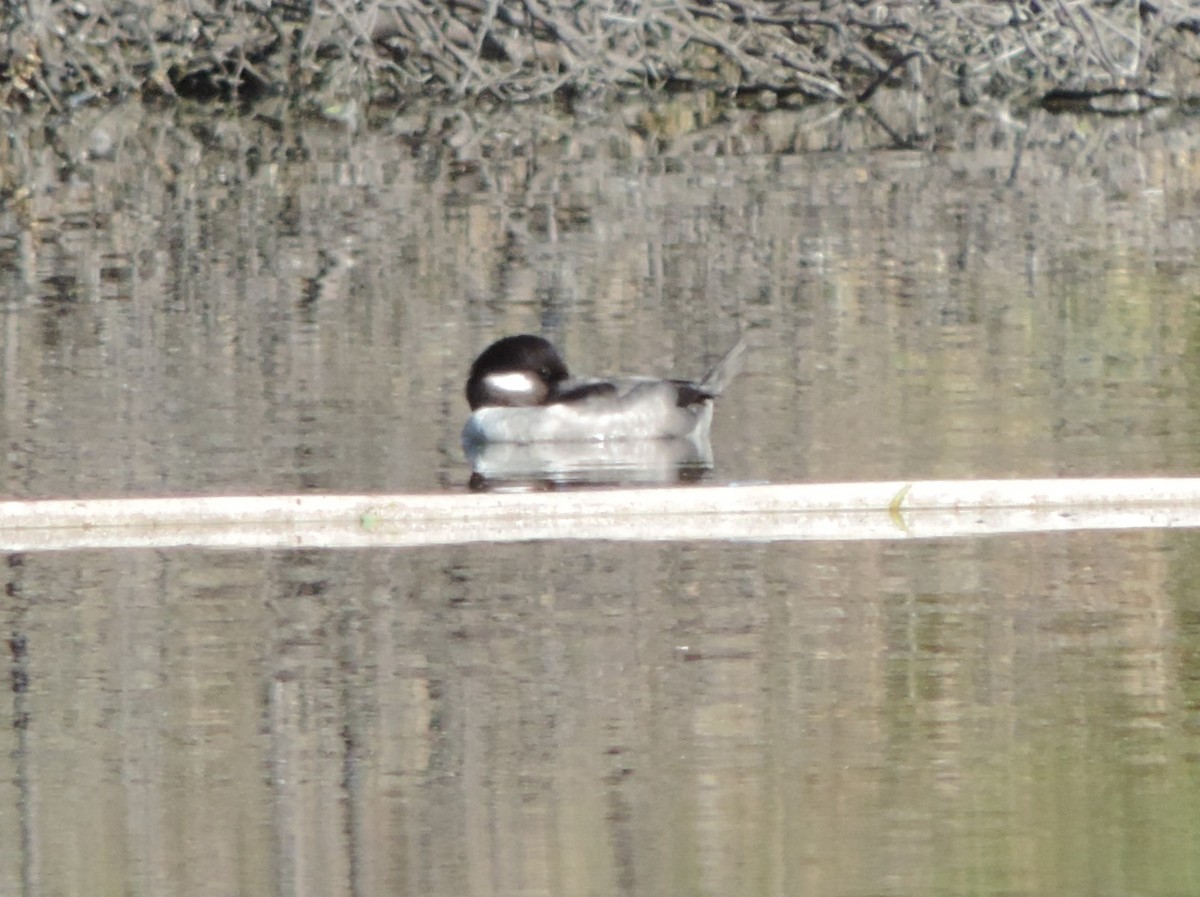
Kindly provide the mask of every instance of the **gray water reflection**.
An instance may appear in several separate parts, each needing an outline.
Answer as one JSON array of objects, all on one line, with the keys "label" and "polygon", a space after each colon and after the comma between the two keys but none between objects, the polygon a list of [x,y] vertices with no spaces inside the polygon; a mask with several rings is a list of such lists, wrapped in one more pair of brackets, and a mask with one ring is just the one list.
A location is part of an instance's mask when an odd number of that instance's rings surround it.
[{"label": "gray water reflection", "polygon": [[1076,123],[1039,114],[1007,128],[994,125],[956,152],[716,156],[691,153],[686,139],[649,158],[610,130],[580,128],[555,141],[540,141],[538,119],[498,118],[489,125],[506,137],[485,153],[475,143],[441,151],[382,133],[349,135],[250,118],[216,124],[129,107],[80,111],[59,141],[89,146],[89,134],[104,130],[114,151],[64,172],[61,150],[36,129],[12,145],[25,190],[0,210],[0,306],[3,310],[0,470],[10,496],[56,496],[293,491],[401,491],[464,486],[469,473],[457,440],[466,412],[461,383],[473,354],[499,334],[533,329],[552,337],[580,373],[627,371],[695,376],[744,328],[753,344],[747,371],[716,410],[713,479],[774,481],[1191,472],[1197,470],[1196,357],[1200,193],[1194,121],[1160,126],[1152,120]]},{"label": "gray water reflection", "polygon": [[472,489],[493,490],[541,488],[651,485],[671,485],[702,480],[712,473],[714,461],[708,434],[687,438],[585,443],[478,443],[464,445],[464,452],[472,471]]},{"label": "gray water reflection", "polygon": [[908,543],[725,545],[536,544],[409,551],[275,553],[125,552],[10,555],[4,612],[14,686],[0,728],[0,833],[0,891],[7,894],[595,894],[1183,894],[1200,888],[1196,710],[1200,625],[1196,535],[1147,532]]},{"label": "gray water reflection", "polygon": [[[9,555],[3,610],[13,696],[0,724],[0,893],[639,894],[1178,894],[1197,892],[1197,547],[1192,534],[1140,532],[916,543],[729,545],[542,544],[347,553],[81,553]],[[474,353],[500,333],[536,329],[555,339],[579,372],[638,371],[696,376],[743,329],[753,345],[747,371],[716,410],[712,478],[743,481],[1184,473],[1197,471],[1200,197],[1194,120],[1160,130],[1150,119],[1079,124],[1038,115],[942,154],[699,155],[684,138],[652,157],[607,132],[582,128],[549,142],[528,119],[493,122],[508,142],[438,151],[383,132],[351,136],[252,118],[214,123],[135,108],[78,112],[57,139],[83,146],[102,128],[113,154],[69,167],[39,128],[8,142],[0,223],[0,469],[9,497],[464,489],[462,376]]]}]

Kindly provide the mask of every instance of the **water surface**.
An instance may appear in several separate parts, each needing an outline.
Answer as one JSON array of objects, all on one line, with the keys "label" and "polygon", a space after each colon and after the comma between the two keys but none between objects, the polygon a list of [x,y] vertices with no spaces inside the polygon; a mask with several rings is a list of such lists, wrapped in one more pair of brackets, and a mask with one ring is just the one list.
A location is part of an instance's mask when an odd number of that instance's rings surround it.
[{"label": "water surface", "polygon": [[368,552],[75,552],[10,556],[6,578],[14,687],[1,731],[4,803],[15,810],[0,819],[0,887],[5,893],[640,894],[1181,894],[1197,889],[1196,657],[1200,656],[1194,534],[1146,532],[1012,537],[934,542],[735,545],[538,544]]},{"label": "water surface", "polygon": [[671,155],[635,155],[605,131],[542,144],[533,125],[489,150],[414,147],[390,134],[278,129],[252,119],[212,126],[121,108],[77,123],[84,144],[90,126],[111,136],[113,154],[62,175],[60,158],[31,136],[32,193],[0,214],[0,300],[4,315],[1,463],[10,495],[56,497],[288,491],[409,491],[463,487],[470,473],[459,446],[465,370],[476,353],[499,334],[530,330],[550,336],[579,373],[641,372],[696,376],[744,330],[753,346],[746,373],[718,407],[712,445],[717,481],[781,481],[1195,472],[1199,201],[1195,144],[1184,127],[1137,120],[1100,122],[1088,137],[1065,120],[1042,116],[955,152],[698,155],[681,139]]},{"label": "water surface", "polygon": [[[88,551],[8,554],[2,612],[12,689],[0,726],[0,894],[484,894],[1173,895],[1198,892],[1197,547],[1193,532],[1146,531],[877,543],[540,543],[343,552]],[[707,478],[715,483],[1196,473],[1200,179],[1194,122],[1050,118],[963,126],[959,148],[939,153],[791,152],[814,143],[810,121],[775,139],[779,118],[746,116],[744,155],[697,133],[649,147],[629,134],[462,114],[445,145],[416,142],[403,127],[358,135],[259,117],[216,121],[130,107],[77,113],[58,133],[35,129],[5,150],[20,179],[0,213],[0,466],[9,498],[466,490],[462,382],[473,354],[500,334],[530,330],[551,336],[578,371],[697,375],[744,330],[753,346],[747,371],[717,408]]]}]

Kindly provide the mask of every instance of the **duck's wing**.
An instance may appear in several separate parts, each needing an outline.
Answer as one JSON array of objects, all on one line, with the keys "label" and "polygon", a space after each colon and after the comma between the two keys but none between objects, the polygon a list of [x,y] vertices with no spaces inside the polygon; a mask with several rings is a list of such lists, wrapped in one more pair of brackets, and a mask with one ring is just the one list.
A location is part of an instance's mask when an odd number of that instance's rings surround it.
[{"label": "duck's wing", "polygon": [[614,399],[619,393],[619,387],[616,382],[609,380],[591,380],[575,379],[561,385],[549,403],[556,404],[580,404],[600,399]]}]

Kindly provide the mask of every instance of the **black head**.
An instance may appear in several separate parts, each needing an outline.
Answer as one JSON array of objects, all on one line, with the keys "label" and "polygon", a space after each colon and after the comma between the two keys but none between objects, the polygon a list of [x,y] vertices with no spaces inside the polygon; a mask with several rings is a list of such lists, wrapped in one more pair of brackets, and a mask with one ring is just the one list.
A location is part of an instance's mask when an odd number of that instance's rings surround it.
[{"label": "black head", "polygon": [[569,377],[568,369],[550,342],[538,336],[523,334],[500,339],[484,350],[472,364],[466,389],[466,397],[472,410],[488,406],[530,406],[543,404],[556,393],[559,384]]}]

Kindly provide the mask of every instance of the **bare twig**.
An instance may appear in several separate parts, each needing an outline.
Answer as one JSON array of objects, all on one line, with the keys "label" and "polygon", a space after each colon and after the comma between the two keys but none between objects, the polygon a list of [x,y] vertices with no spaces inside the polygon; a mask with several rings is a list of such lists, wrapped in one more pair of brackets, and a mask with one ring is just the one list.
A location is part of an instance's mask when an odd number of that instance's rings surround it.
[{"label": "bare twig", "polygon": [[486,92],[515,99],[535,98],[563,89],[638,89],[665,83],[800,95],[816,100],[872,99],[903,64],[919,58],[921,79],[909,78],[903,87],[936,102],[965,77],[981,80],[972,91],[1042,95],[1049,91],[1151,91],[1156,96],[1200,96],[1200,14],[1184,0],[1044,0],[1040,3],[961,0],[951,3],[920,3],[910,0],[614,0],[602,3],[557,0],[242,0],[236,3],[163,4],[152,0],[108,0],[103,4],[32,2],[6,22],[9,48],[33,47],[31,54],[11,50],[0,62],[0,103],[66,102],[71,96],[139,89],[188,91],[207,83],[232,92],[245,82],[285,84],[298,93],[327,90],[402,93],[419,84],[423,91],[455,98]]},{"label": "bare twig", "polygon": [[465,92],[471,76],[477,72],[479,67],[483,45],[494,20],[499,0],[490,0],[482,16],[476,31],[476,37],[471,61],[469,65],[465,66],[461,77],[455,89],[455,95],[462,96]]}]

